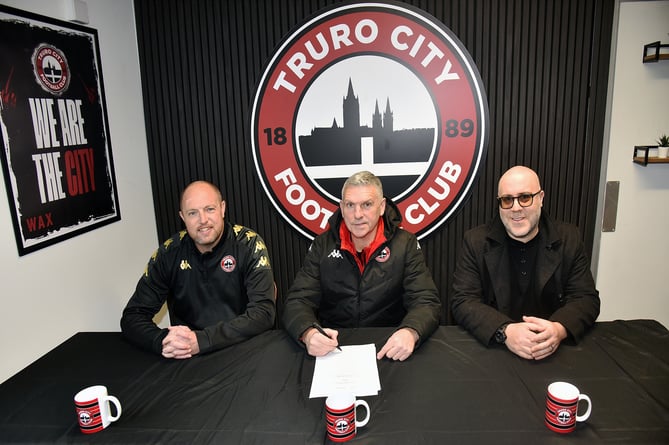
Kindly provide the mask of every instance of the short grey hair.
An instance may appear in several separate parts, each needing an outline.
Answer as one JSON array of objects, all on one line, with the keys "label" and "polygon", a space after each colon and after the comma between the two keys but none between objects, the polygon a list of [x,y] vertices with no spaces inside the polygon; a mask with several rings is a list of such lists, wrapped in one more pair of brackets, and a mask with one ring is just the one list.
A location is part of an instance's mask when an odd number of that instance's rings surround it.
[{"label": "short grey hair", "polygon": [[377,191],[380,198],[384,197],[383,193],[383,189],[381,181],[377,176],[372,173],[368,171],[360,171],[350,176],[345,182],[342,188],[341,195],[342,200],[346,189],[350,186],[361,186],[370,185],[374,187]]}]

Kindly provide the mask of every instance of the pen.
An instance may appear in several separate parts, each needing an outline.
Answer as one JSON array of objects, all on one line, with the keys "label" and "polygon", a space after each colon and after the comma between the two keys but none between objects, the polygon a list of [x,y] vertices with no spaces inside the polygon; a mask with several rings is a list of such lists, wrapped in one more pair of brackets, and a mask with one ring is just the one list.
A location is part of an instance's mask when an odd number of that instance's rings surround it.
[{"label": "pen", "polygon": [[[318,323],[314,322],[311,326],[317,330],[318,332],[327,337],[331,339],[331,338]],[[340,347],[338,346],[335,347],[340,351],[342,351]]]}]

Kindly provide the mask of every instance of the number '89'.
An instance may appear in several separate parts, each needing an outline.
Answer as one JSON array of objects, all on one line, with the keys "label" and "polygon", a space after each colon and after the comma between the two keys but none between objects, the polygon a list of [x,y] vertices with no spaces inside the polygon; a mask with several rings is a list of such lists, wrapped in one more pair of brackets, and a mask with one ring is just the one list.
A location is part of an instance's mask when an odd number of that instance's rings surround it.
[{"label": "number '89'", "polygon": [[464,137],[468,137],[472,135],[474,131],[474,124],[473,120],[469,119],[464,119],[459,122],[455,119],[451,119],[446,121],[445,128],[445,135],[450,138],[460,136]]}]

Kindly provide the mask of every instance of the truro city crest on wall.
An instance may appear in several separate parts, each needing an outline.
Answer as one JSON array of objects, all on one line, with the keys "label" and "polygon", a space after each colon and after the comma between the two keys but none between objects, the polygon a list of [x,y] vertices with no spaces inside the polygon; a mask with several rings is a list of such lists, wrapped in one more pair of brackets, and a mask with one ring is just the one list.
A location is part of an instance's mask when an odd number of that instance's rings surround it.
[{"label": "truro city crest on wall", "polygon": [[360,170],[369,170],[381,178],[385,194],[396,202],[402,213],[404,227],[422,238],[444,223],[465,200],[485,157],[489,124],[487,102],[478,71],[461,42],[441,23],[421,10],[395,3],[360,3],[332,7],[301,24],[280,44],[264,72],[255,94],[251,125],[255,166],[265,191],[280,214],[301,233],[311,239],[326,229],[328,219],[337,208],[343,183],[348,176]]}]

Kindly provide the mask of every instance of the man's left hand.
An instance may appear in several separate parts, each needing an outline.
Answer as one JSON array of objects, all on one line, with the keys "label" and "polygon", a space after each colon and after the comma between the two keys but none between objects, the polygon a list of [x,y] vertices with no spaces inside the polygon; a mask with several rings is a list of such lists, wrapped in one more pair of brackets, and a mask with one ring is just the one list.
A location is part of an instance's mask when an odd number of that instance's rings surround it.
[{"label": "man's left hand", "polygon": [[419,339],[419,335],[414,329],[408,328],[403,328],[394,332],[377,354],[377,360],[381,360],[384,356],[390,359],[402,361],[406,360],[413,352],[416,344]]},{"label": "man's left hand", "polygon": [[533,360],[539,360],[547,357],[555,352],[560,344],[567,336],[567,331],[561,323],[543,319],[541,318],[524,316],[523,321],[529,324],[531,330],[537,335],[534,339],[535,344],[530,350]]}]

